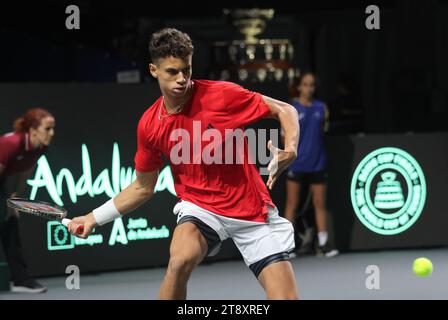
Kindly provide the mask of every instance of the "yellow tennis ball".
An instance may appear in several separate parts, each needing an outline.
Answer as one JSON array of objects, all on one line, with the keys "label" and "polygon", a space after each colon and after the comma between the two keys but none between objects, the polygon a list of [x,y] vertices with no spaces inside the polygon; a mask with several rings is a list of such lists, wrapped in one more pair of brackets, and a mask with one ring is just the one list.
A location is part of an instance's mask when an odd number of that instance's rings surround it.
[{"label": "yellow tennis ball", "polygon": [[414,260],[413,265],[413,270],[416,275],[421,277],[425,277],[431,274],[433,270],[433,265],[432,263],[429,259],[422,257]]}]

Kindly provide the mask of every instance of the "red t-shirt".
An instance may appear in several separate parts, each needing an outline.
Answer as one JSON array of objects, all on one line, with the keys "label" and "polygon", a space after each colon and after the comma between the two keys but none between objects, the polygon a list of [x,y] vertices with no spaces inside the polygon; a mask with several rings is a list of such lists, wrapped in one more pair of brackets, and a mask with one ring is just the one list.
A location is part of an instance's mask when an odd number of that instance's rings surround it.
[{"label": "red t-shirt", "polygon": [[[243,132],[245,126],[269,115],[269,107],[264,102],[261,94],[249,91],[238,85],[228,82],[201,80],[195,80],[192,95],[179,114],[167,115],[162,96],[146,111],[140,120],[137,131],[137,151],[135,157],[135,167],[138,172],[149,172],[157,169],[163,164],[162,155],[170,160],[176,192],[180,199],[192,202],[202,208],[223,216],[252,221],[265,222],[268,210],[267,205],[275,207],[255,164],[248,163],[248,144],[245,136],[241,145],[233,144],[233,161],[229,164],[225,163],[225,147],[226,129],[239,129]],[[206,153],[213,156],[221,149],[222,164],[204,161],[203,155],[208,146],[215,151]],[[209,129],[218,130],[223,136],[204,139],[199,138]],[[189,164],[170,157],[172,153],[189,160]],[[244,161],[235,162],[238,151],[240,156],[244,154]],[[187,147],[179,151],[180,146],[184,143]]]},{"label": "red t-shirt", "polygon": [[34,166],[41,155],[48,149],[45,147],[34,149],[29,139],[29,134],[21,133],[8,133],[0,137],[0,163],[4,168],[3,172],[0,175],[0,180],[10,175],[30,169]]}]

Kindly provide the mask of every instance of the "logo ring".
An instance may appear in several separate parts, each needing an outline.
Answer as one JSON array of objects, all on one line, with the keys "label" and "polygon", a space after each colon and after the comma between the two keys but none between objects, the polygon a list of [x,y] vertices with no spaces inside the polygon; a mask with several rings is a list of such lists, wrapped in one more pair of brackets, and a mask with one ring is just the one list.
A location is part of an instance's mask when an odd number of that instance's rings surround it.
[{"label": "logo ring", "polygon": [[[376,150],[368,154],[360,163],[357,167],[353,176],[350,190],[352,205],[358,218],[365,227],[376,233],[384,235],[394,235],[405,231],[413,225],[418,219],[422,212],[426,198],[426,181],[422,170],[416,159],[406,152],[398,148],[390,147],[384,147]],[[380,189],[381,191],[375,198],[375,204],[371,201],[370,190],[372,182],[376,175],[386,169],[390,170],[381,175],[384,181],[378,183],[377,194]],[[400,183],[394,180],[398,173],[403,176],[408,190],[407,199],[404,199]],[[398,209],[395,213],[386,212],[382,212],[381,209],[391,209],[390,208]]]}]

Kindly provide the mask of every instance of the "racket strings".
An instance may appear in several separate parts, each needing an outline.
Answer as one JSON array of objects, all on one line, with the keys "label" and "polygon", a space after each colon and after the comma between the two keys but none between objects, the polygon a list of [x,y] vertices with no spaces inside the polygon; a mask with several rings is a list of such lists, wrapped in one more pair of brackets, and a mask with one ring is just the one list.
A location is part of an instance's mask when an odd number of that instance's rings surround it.
[{"label": "racket strings", "polygon": [[60,220],[65,218],[66,213],[65,209],[42,202],[32,200],[16,199],[8,199],[7,204],[11,207],[20,211],[23,212],[53,220]]}]

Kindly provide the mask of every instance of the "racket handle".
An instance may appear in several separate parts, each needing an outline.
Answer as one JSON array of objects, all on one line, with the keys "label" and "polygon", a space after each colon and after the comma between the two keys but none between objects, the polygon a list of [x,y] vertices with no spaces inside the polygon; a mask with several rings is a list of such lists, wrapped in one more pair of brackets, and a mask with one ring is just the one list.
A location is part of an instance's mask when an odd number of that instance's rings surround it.
[{"label": "racket handle", "polygon": [[[62,224],[68,228],[68,225],[73,221],[70,219],[65,218],[61,220]],[[84,230],[84,226],[80,225],[78,225],[78,227],[76,229],[76,234],[82,234]]]}]

